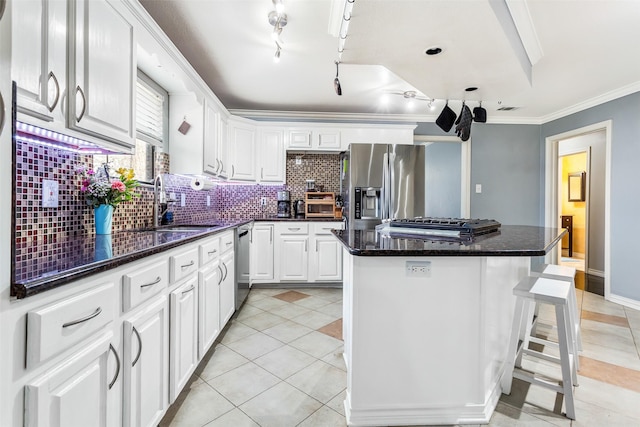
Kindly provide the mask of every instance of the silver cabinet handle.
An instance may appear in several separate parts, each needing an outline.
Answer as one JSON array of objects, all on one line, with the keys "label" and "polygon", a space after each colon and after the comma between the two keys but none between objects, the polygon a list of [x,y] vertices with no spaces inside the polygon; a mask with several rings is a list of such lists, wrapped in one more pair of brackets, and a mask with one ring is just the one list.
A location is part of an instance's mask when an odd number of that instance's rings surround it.
[{"label": "silver cabinet handle", "polygon": [[230,242],[226,242],[226,246],[228,246],[234,243],[231,241]]},{"label": "silver cabinet handle", "polygon": [[298,231],[301,229],[298,227],[292,228],[290,227],[287,229],[290,231]]},{"label": "silver cabinet handle", "polygon": [[194,265],[194,261],[192,259],[191,262],[189,264],[181,265],[181,268],[184,269]]},{"label": "silver cabinet handle", "polygon": [[[5,118],[5,107],[4,100],[1,93],[0,94],[0,132],[1,134],[4,126]],[[0,1],[4,1],[2,0],[0,0]]]},{"label": "silver cabinet handle", "polygon": [[270,244],[273,240],[273,227],[271,227],[269,228],[270,234]]},{"label": "silver cabinet handle", "polygon": [[218,159],[216,159],[216,167],[215,174],[218,175],[220,174],[221,164],[220,160]]},{"label": "silver cabinet handle", "polygon": [[144,288],[155,285],[161,281],[161,277],[160,276],[156,276],[158,277],[152,282],[146,284],[140,285],[140,288]]},{"label": "silver cabinet handle", "polygon": [[120,360],[116,351],[112,344],[109,345],[110,351],[113,352],[113,353],[116,358],[116,372],[113,379],[112,380],[109,384],[108,387],[109,391],[112,388],[116,381],[119,375],[120,369]]},{"label": "silver cabinet handle", "polygon": [[223,280],[223,272],[221,267],[219,264],[218,268],[220,272],[220,279],[218,283],[218,286],[220,286]]},{"label": "silver cabinet handle", "polygon": [[133,332],[136,336],[139,345],[138,352],[132,363],[132,367],[134,367],[138,361],[141,355],[142,351],[142,341],[139,333],[135,327],[134,325],[133,330]]},{"label": "silver cabinet handle", "polygon": [[217,251],[215,248],[214,250],[206,252],[209,254],[207,255],[210,255],[215,254]]},{"label": "silver cabinet handle", "polygon": [[184,295],[194,290],[195,288],[195,287],[193,284],[190,288],[184,291],[182,291],[182,295]]},{"label": "silver cabinet handle", "polygon": [[315,251],[318,252],[318,240],[316,240],[315,243]]},{"label": "silver cabinet handle", "polygon": [[308,240],[306,240],[304,241],[305,245],[305,252],[307,252],[308,248],[307,246],[308,242]]},{"label": "silver cabinet handle", "polygon": [[56,89],[56,93],[55,98],[52,105],[47,107],[49,111],[49,112],[53,112],[59,100],[60,94],[60,88],[58,80],[53,72],[54,71],[50,71],[47,80],[47,82],[52,79],[55,85]]},{"label": "silver cabinet handle", "polygon": [[82,318],[65,323],[61,326],[64,328],[71,326],[88,321],[96,317],[102,312],[102,308],[98,307],[95,311],[95,312],[89,315]]},{"label": "silver cabinet handle", "polygon": [[220,162],[220,173],[224,172],[224,163],[221,159]]},{"label": "silver cabinet handle", "polygon": [[231,173],[231,177],[233,178],[235,174],[234,167],[234,165],[232,165],[231,168],[232,168]]},{"label": "silver cabinet handle", "polygon": [[86,110],[86,98],[84,93],[79,84],[76,88],[76,97],[79,92],[82,97],[83,102],[83,106],[80,115],[76,117],[76,122],[80,122],[84,115]]},{"label": "silver cabinet handle", "polygon": [[263,179],[263,168],[261,168],[261,177],[259,178]]},{"label": "silver cabinet handle", "polygon": [[228,267],[227,269],[226,262],[225,264],[223,261],[222,266],[224,266],[224,276],[222,280],[222,281],[226,280],[228,272]]}]

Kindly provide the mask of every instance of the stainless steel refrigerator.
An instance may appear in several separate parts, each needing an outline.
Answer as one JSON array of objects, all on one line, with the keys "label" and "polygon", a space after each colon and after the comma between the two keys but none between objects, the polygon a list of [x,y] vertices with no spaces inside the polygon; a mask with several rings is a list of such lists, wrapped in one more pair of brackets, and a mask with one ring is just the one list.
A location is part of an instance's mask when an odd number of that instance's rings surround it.
[{"label": "stainless steel refrigerator", "polygon": [[359,229],[372,229],[386,219],[412,218],[425,215],[425,147],[420,145],[350,144],[348,151],[341,154],[341,193],[344,205],[344,215],[350,228]]}]

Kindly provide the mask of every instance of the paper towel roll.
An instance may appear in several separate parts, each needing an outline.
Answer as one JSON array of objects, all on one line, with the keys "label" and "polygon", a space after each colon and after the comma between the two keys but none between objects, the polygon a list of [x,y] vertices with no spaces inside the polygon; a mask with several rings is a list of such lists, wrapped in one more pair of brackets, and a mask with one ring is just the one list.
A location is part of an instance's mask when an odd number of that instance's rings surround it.
[{"label": "paper towel roll", "polygon": [[211,189],[213,187],[213,183],[210,181],[206,179],[199,177],[194,177],[191,181],[190,185],[192,189],[196,191],[207,190]]}]

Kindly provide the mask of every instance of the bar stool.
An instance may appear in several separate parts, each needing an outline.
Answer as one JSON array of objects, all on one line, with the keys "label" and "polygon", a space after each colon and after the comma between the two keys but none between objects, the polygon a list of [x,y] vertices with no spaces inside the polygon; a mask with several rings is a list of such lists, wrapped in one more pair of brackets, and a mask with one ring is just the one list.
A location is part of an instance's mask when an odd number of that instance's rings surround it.
[{"label": "bar stool", "polygon": [[[550,264],[542,264],[532,268],[530,275],[536,277],[544,277],[552,279],[568,281],[571,285],[570,300],[570,312],[574,329],[574,336],[573,351],[577,369],[579,370],[579,362],[578,351],[582,351],[582,344],[580,326],[580,311],[578,310],[575,286],[575,279],[576,269],[572,267]],[[532,330],[532,334],[535,335],[535,323]],[[538,314],[536,310],[536,315]]]},{"label": "bar stool", "polygon": [[[577,383],[577,374],[574,354],[571,343],[575,343],[573,322],[570,313],[570,294],[572,290],[568,281],[528,276],[521,280],[513,291],[516,298],[516,304],[513,323],[507,357],[505,373],[502,384],[504,393],[510,395],[513,377],[533,384],[548,388],[564,395],[565,404],[567,417],[575,420],[575,409],[573,397],[573,385]],[[529,349],[527,337],[531,329],[533,313],[537,304],[548,304],[554,306],[558,336],[559,357],[539,351]],[[522,369],[522,359],[524,355],[559,364],[561,369],[562,380],[558,381],[528,370]],[[544,345],[552,345],[553,342],[537,338]]]}]

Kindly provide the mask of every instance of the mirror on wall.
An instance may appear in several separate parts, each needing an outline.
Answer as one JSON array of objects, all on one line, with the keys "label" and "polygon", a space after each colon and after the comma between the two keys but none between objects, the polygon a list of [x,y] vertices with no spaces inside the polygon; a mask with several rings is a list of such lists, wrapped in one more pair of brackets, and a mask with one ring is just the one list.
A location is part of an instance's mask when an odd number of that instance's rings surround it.
[{"label": "mirror on wall", "polygon": [[574,172],[568,174],[568,201],[573,202],[585,201],[586,177],[586,172]]}]

